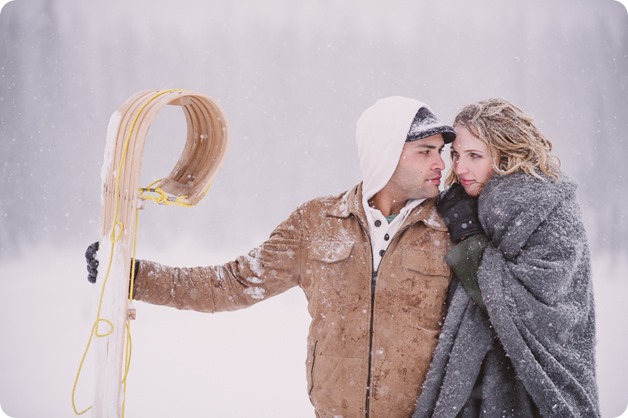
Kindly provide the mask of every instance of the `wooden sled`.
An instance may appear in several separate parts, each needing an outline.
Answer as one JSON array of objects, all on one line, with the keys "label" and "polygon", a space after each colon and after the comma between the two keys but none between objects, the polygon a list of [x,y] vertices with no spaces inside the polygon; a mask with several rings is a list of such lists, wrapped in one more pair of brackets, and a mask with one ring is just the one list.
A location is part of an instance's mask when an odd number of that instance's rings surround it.
[{"label": "wooden sled", "polygon": [[97,318],[89,340],[96,336],[96,371],[95,394],[92,416],[98,418],[118,418],[124,416],[126,379],[130,355],[130,319],[135,318],[129,295],[131,270],[134,254],[141,165],[145,143],[150,125],[161,109],[167,105],[181,106],[187,123],[187,141],[177,163],[168,176],[160,181],[159,187],[162,194],[167,194],[167,201],[174,201],[185,206],[195,205],[204,197],[225,156],[228,140],[228,131],[225,116],[217,104],[207,96],[186,90],[161,90],[157,91],[143,91],[134,95],[112,115],[109,123],[102,175],[103,184],[102,195],[103,207],[101,217],[102,224],[99,257],[100,263],[98,280],[102,287],[100,297]]}]

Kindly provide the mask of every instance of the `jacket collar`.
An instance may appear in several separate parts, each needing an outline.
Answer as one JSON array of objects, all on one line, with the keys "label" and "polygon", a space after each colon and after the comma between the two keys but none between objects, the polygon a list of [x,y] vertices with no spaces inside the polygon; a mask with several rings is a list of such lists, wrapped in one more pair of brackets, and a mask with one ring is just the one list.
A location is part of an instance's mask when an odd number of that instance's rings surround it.
[{"label": "jacket collar", "polygon": [[[338,201],[335,205],[331,207],[328,213],[329,216],[340,218],[347,218],[352,215],[356,216],[364,225],[368,225],[366,215],[362,203],[362,182],[345,193]],[[401,228],[420,222],[423,222],[427,227],[441,231],[447,231],[447,228],[442,219],[436,210],[436,198],[429,198],[411,211]]]}]

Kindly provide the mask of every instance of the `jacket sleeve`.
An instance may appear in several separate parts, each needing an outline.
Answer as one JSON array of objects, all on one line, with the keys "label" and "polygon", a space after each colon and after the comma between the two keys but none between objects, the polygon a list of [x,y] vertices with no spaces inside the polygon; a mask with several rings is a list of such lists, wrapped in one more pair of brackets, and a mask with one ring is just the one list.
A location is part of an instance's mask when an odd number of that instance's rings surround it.
[{"label": "jacket sleeve", "polygon": [[274,230],[267,241],[247,254],[223,265],[202,267],[184,268],[164,266],[150,261],[140,260],[134,287],[134,299],[154,304],[205,312],[229,311],[244,308],[285,291],[299,284],[301,265],[300,211],[298,210]]}]

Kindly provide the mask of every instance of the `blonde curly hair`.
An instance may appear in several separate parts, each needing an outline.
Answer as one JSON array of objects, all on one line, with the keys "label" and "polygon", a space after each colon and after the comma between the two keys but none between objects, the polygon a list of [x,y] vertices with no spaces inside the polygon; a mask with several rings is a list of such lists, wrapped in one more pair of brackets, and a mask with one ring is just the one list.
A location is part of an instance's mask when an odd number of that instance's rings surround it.
[{"label": "blonde curly hair", "polygon": [[[551,179],[558,180],[560,175],[560,161],[557,156],[552,154],[553,145],[551,141],[545,137],[534,123],[533,118],[517,107],[503,99],[497,98],[492,98],[465,106],[455,118],[453,126],[462,126],[487,145],[492,159],[493,170],[499,175],[504,175],[523,172],[542,179],[543,174]],[[444,183],[448,186],[459,181],[452,168]]]}]

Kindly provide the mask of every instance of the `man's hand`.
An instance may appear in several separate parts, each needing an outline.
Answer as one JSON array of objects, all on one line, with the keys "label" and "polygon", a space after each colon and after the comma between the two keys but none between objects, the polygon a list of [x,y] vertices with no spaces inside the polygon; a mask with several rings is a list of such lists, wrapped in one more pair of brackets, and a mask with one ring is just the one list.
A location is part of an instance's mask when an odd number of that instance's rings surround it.
[{"label": "man's hand", "polygon": [[95,283],[97,278],[99,262],[97,258],[97,253],[99,249],[99,242],[97,241],[88,246],[85,255],[87,266],[88,275],[87,280],[91,283]]},{"label": "man's hand", "polygon": [[[91,283],[96,283],[98,271],[99,262],[97,258],[97,253],[99,249],[99,242],[95,242],[88,246],[86,250],[85,255],[87,266],[88,275],[87,280]],[[135,266],[131,265],[131,275],[133,272],[133,266],[136,276],[139,269],[139,259],[132,260]]]},{"label": "man's hand", "polygon": [[477,207],[477,198],[469,196],[461,185],[456,183],[451,186],[439,200],[437,206],[437,210],[442,217],[449,230],[451,238],[454,243],[458,243],[469,236],[484,232],[478,220]]}]

